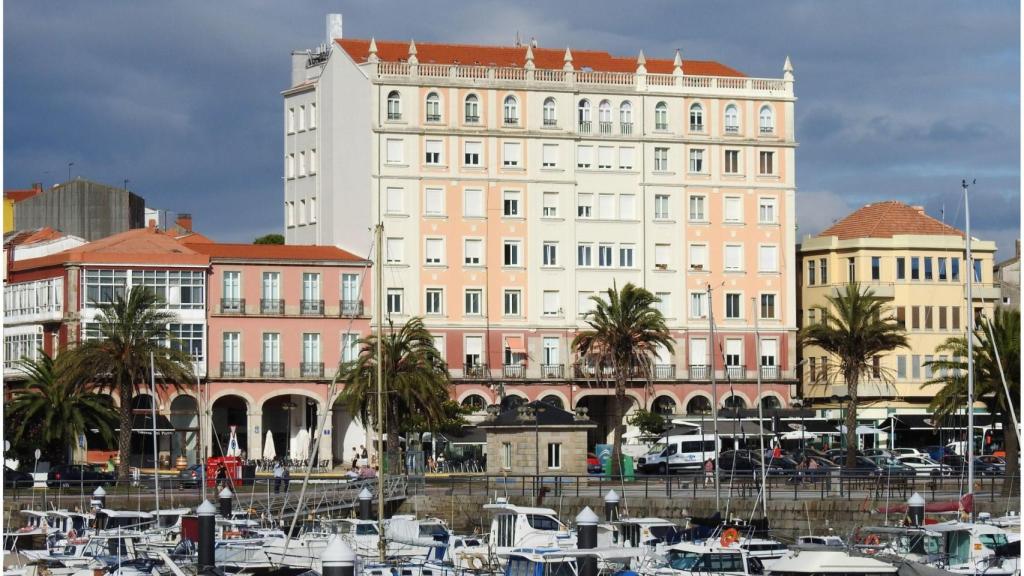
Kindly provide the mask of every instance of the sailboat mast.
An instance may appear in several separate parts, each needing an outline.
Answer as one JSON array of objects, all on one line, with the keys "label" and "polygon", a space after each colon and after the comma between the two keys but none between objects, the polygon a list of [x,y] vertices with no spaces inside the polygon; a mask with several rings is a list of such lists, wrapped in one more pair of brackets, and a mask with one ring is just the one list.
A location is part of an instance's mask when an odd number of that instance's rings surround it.
[{"label": "sailboat mast", "polygon": [[[721,509],[720,502],[719,463],[720,448],[719,444],[718,415],[718,405],[717,382],[715,371],[715,332],[712,299],[712,289],[710,284],[708,284],[707,291],[707,300],[710,338],[709,351],[710,366],[709,366],[713,399],[712,404],[713,429],[714,433],[714,483],[716,503],[716,511]],[[704,431],[702,429],[702,444]]]},{"label": "sailboat mast", "polygon": [[153,442],[154,464],[154,491],[156,507],[157,522],[159,522],[160,509],[159,486],[159,466],[158,455],[157,418],[157,392],[155,386],[155,373],[154,354],[152,349],[150,353],[151,367],[151,386],[152,400],[151,404],[152,412],[152,426]]},{"label": "sailboat mast", "polygon": [[384,532],[384,508],[385,504],[384,483],[385,458],[383,420],[383,396],[384,392],[383,379],[383,290],[382,286],[383,280],[383,223],[377,223],[375,245],[376,249],[375,266],[375,315],[377,319],[376,360],[376,428],[379,471],[377,475],[378,481],[378,549],[380,562],[385,562],[386,543]]},{"label": "sailboat mast", "polygon": [[[973,294],[972,290],[974,270],[974,265],[972,255],[972,243],[970,229],[970,218],[968,196],[967,192],[968,186],[965,178],[962,183],[965,211],[965,224],[967,272],[966,297],[967,305],[967,359],[968,363],[967,380],[967,418],[968,430],[966,448],[967,457],[966,462],[968,469],[968,491],[973,494],[975,480],[974,461],[974,359],[973,355],[975,324],[975,315],[973,309]],[[970,515],[972,522],[974,517],[973,507]]]},{"label": "sailboat mast", "polygon": [[761,496],[764,518],[767,518],[767,503],[765,455],[764,437],[763,404],[761,399],[762,389],[761,360],[762,356],[761,346],[762,346],[759,329],[757,302],[757,297],[752,297],[752,302],[756,351],[757,356],[755,361],[755,365],[757,377],[757,395],[759,432],[758,430],[760,452],[761,480]]}]

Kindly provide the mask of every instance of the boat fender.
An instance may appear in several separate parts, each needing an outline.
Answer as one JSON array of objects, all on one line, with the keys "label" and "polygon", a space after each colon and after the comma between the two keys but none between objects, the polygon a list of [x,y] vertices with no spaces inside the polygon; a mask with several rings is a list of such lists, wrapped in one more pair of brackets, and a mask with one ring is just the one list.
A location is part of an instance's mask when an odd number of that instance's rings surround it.
[{"label": "boat fender", "polygon": [[739,532],[734,528],[729,528],[723,532],[720,541],[722,546],[727,547],[733,543],[739,541]]},{"label": "boat fender", "polygon": [[[869,534],[865,539],[865,544],[871,546],[875,546],[880,545],[881,541],[880,537],[875,534]],[[877,553],[877,549],[872,548],[865,550],[866,554],[872,555]]]}]

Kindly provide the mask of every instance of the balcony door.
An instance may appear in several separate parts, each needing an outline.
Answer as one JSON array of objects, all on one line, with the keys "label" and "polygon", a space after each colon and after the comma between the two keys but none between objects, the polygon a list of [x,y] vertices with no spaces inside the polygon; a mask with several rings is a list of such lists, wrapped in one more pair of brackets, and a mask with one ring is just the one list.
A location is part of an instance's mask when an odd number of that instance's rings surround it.
[{"label": "balcony door", "polygon": [[358,284],[359,276],[356,274],[342,274],[341,293],[341,299],[345,302],[355,302],[359,300],[359,288]]},{"label": "balcony door", "polygon": [[778,344],[777,340],[772,339],[770,340],[761,340],[761,360],[760,362],[761,366],[778,366],[777,357],[777,350]]},{"label": "balcony door", "polygon": [[225,332],[223,335],[223,362],[228,363],[236,363],[240,362],[240,333],[236,332]]},{"label": "balcony door", "polygon": [[303,273],[303,288],[302,299],[306,301],[316,301],[320,300],[320,274],[316,273]]},{"label": "balcony door", "polygon": [[226,300],[233,300],[237,301],[241,298],[240,293],[240,272],[236,271],[225,271],[223,277],[223,298]]},{"label": "balcony door", "polygon": [[266,300],[280,300],[280,272],[263,272],[263,287],[262,298]]},{"label": "balcony door", "polygon": [[280,363],[280,333],[265,333],[263,336],[263,362],[268,363]]}]

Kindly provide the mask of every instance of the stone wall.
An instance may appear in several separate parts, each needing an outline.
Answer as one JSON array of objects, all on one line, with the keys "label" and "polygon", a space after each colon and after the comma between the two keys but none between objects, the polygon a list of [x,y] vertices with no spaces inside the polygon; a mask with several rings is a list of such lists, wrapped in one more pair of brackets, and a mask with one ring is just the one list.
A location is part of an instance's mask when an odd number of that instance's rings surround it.
[{"label": "stone wall", "polygon": [[[488,429],[487,440],[487,462],[488,474],[533,475],[538,472],[536,458],[540,457],[539,474],[586,475],[587,429],[542,426],[537,429],[529,427],[496,427]],[[548,468],[548,446],[551,442],[560,444],[560,468]],[[503,467],[503,443],[510,443],[512,451],[511,467],[507,468]]]}]

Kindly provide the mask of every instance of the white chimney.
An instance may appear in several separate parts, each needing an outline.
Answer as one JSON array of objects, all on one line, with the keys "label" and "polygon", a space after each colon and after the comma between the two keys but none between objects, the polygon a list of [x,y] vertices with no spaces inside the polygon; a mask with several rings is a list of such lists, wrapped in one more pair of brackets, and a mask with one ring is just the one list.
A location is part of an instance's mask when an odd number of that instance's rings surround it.
[{"label": "white chimney", "polygon": [[331,44],[334,40],[343,38],[342,14],[338,13],[327,14],[326,23],[326,40],[328,44]]}]

